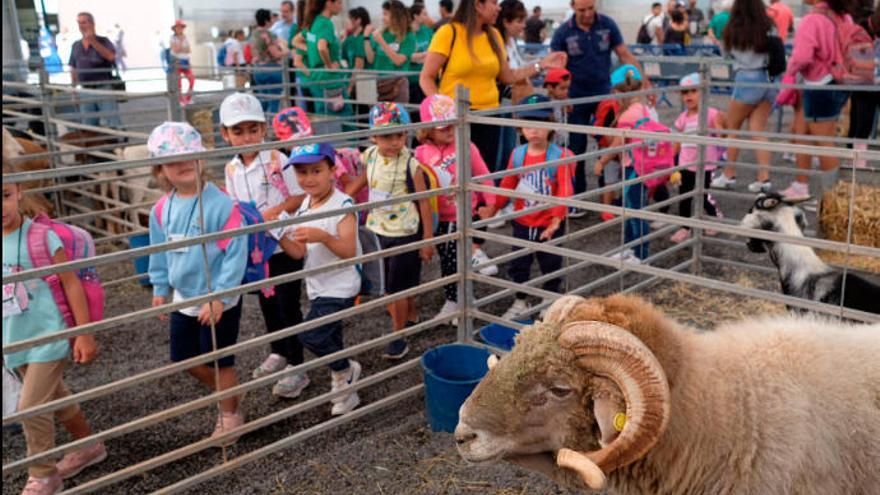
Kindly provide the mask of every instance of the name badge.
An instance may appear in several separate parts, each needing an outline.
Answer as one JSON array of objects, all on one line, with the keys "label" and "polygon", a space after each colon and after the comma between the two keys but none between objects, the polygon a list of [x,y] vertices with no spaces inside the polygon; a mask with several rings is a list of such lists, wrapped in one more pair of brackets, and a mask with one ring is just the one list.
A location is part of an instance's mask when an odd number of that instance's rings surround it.
[{"label": "name badge", "polygon": [[[176,233],[169,233],[168,238],[169,242],[181,241],[187,238],[186,237],[185,234]],[[186,253],[189,249],[188,245],[187,247],[178,247],[170,250],[169,252],[176,253]]]},{"label": "name badge", "polygon": [[2,285],[2,307],[3,317],[19,315],[27,309],[28,303],[28,298],[26,290],[22,283],[12,283]]}]

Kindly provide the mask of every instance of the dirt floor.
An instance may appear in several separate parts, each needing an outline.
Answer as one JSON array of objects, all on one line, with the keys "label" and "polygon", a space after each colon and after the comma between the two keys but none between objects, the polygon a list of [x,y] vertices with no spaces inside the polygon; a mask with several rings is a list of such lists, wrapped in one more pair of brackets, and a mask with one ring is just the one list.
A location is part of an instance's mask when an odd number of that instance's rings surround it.
[{"label": "dirt floor", "polygon": [[[542,477],[505,464],[477,468],[466,466],[456,454],[451,434],[431,432],[427,427],[422,394],[317,436],[187,491],[194,494],[445,494],[480,493],[501,495],[566,493]],[[97,339],[103,352],[95,363],[86,367],[71,365],[66,375],[71,390],[80,391],[128,377],[169,363],[167,326],[153,318],[103,332]],[[68,482],[69,487],[91,480],[199,440],[212,433],[215,409],[207,408],[108,441],[109,459]],[[681,322],[703,328],[749,315],[785,310],[782,306],[664,281],[639,292]],[[180,373],[85,403],[83,407],[98,432],[184,402],[205,394],[190,378]],[[98,492],[109,494],[135,494],[151,492],[222,463],[220,450],[209,450],[184,458]],[[227,452],[231,459],[330,419],[329,405],[323,405],[245,436]],[[391,327],[386,312],[377,310],[346,322],[346,341],[349,345],[385,335]],[[108,291],[108,314],[112,316],[148,307],[150,300],[149,291],[131,283]],[[706,263],[704,274],[752,287],[778,290],[778,284],[772,275],[734,270]],[[422,382],[419,367],[361,392],[364,405]],[[275,398],[267,387],[247,395],[247,416],[252,420],[293,405],[297,402]],[[455,340],[455,328],[445,327],[429,331],[411,341],[410,357],[417,357],[430,347]],[[264,334],[264,327],[254,296],[247,296],[239,342]],[[569,246],[591,253],[601,253],[620,244],[621,233],[618,227]],[[3,429],[3,464],[25,457],[23,434],[10,429]],[[708,246],[705,254],[728,259],[768,262],[764,256],[747,252],[743,246],[742,250]],[[237,355],[239,376],[248,380],[252,369],[266,356],[267,348]],[[310,373],[312,384],[303,395],[306,400],[329,390],[329,373],[321,368]],[[613,272],[610,268],[591,266],[572,275],[569,282],[573,288]],[[381,359],[379,349],[357,356],[368,376],[391,367]],[[442,290],[419,298],[421,317],[430,318],[442,304]],[[23,471],[3,475],[3,495],[18,493],[24,481]],[[632,274],[593,293],[598,295],[616,292],[644,279]],[[741,218],[749,205],[741,201],[720,201],[727,218]],[[102,268],[103,279],[110,280],[131,274],[130,265]],[[598,215],[592,214],[572,222],[572,229],[597,224]],[[432,280],[440,275],[436,259],[423,270],[423,280]],[[689,250],[658,263],[662,267],[672,267],[688,258]],[[512,299],[503,300],[487,308],[500,316]],[[506,247],[489,244],[487,250],[491,257],[507,252]],[[753,179],[749,173],[740,173],[739,191]],[[652,244],[654,252],[671,244],[664,238]],[[478,296],[492,292],[487,287],[477,286]],[[68,434],[59,432],[58,442],[69,442]],[[746,161],[754,159],[750,153],[743,153]],[[663,111],[672,115],[679,109]]]}]

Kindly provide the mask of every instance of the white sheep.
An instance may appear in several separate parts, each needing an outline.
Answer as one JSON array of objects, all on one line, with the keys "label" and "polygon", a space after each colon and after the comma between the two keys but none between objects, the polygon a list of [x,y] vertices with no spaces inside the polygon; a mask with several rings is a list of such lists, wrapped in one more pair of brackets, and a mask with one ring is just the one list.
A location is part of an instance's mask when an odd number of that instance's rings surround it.
[{"label": "white sheep", "polygon": [[[880,286],[852,272],[843,272],[824,263],[810,247],[781,242],[751,238],[747,241],[749,249],[754,252],[768,252],[772,261],[779,271],[782,290],[784,294],[809,300],[838,305],[842,302],[845,307],[862,311],[880,314]],[[806,218],[802,210],[776,193],[760,194],[749,212],[741,221],[741,225],[750,228],[776,232],[792,236],[803,237],[803,230],[806,226]]]},{"label": "white sheep", "polygon": [[617,295],[606,298],[586,300],[567,295],[552,305],[545,320],[522,331],[512,352],[496,363],[461,408],[455,436],[461,456],[471,463],[492,463],[503,459],[543,473],[562,484],[580,490],[609,488],[616,494],[672,494],[877,495],[880,483],[880,325],[855,326],[808,315],[788,315],[726,324],[709,333],[681,327],[648,303],[634,296]]}]

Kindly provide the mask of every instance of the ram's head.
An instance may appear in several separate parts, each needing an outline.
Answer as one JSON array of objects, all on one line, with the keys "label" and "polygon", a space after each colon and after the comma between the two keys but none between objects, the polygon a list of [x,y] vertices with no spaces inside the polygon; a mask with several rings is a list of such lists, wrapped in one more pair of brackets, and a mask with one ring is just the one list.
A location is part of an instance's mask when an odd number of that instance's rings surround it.
[{"label": "ram's head", "polygon": [[636,461],[652,448],[667,427],[670,409],[669,388],[665,372],[651,350],[626,327],[631,324],[642,325],[650,335],[649,324],[628,313],[648,308],[652,317],[657,313],[640,299],[618,296],[602,300],[587,300],[574,296],[565,296],[554,303],[543,322],[539,322],[521,333],[512,352],[496,363],[463,405],[455,435],[459,453],[470,463],[488,463],[507,460],[544,473],[564,485],[601,489],[605,484],[605,474]]}]

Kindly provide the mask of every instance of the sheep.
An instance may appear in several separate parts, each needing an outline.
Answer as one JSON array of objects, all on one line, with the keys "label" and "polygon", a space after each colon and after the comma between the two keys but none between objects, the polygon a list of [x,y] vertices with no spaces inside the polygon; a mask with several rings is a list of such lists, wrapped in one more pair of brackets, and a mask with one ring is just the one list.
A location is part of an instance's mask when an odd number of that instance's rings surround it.
[{"label": "sheep", "polygon": [[494,365],[460,409],[455,439],[460,455],[471,464],[488,464],[503,460],[543,473],[565,487],[584,491],[609,489],[616,494],[729,494],[876,495],[880,479],[880,325],[855,326],[810,315],[786,315],[726,324],[709,333],[683,328],[639,297],[624,295],[586,300],[575,296],[564,296],[552,305],[545,319],[522,331],[513,350]]},{"label": "sheep", "polygon": [[[750,238],[747,243],[749,249],[755,253],[769,252],[770,258],[779,271],[782,292],[787,295],[830,304],[839,305],[842,298],[844,307],[872,313],[880,314],[880,286],[852,272],[845,273],[827,265],[807,246]],[[749,212],[741,221],[741,225],[745,227],[782,233],[787,235],[803,237],[803,230],[806,226],[806,218],[803,211],[793,202],[785,199],[777,193],[760,194]],[[789,308],[799,312],[799,308]]]}]

